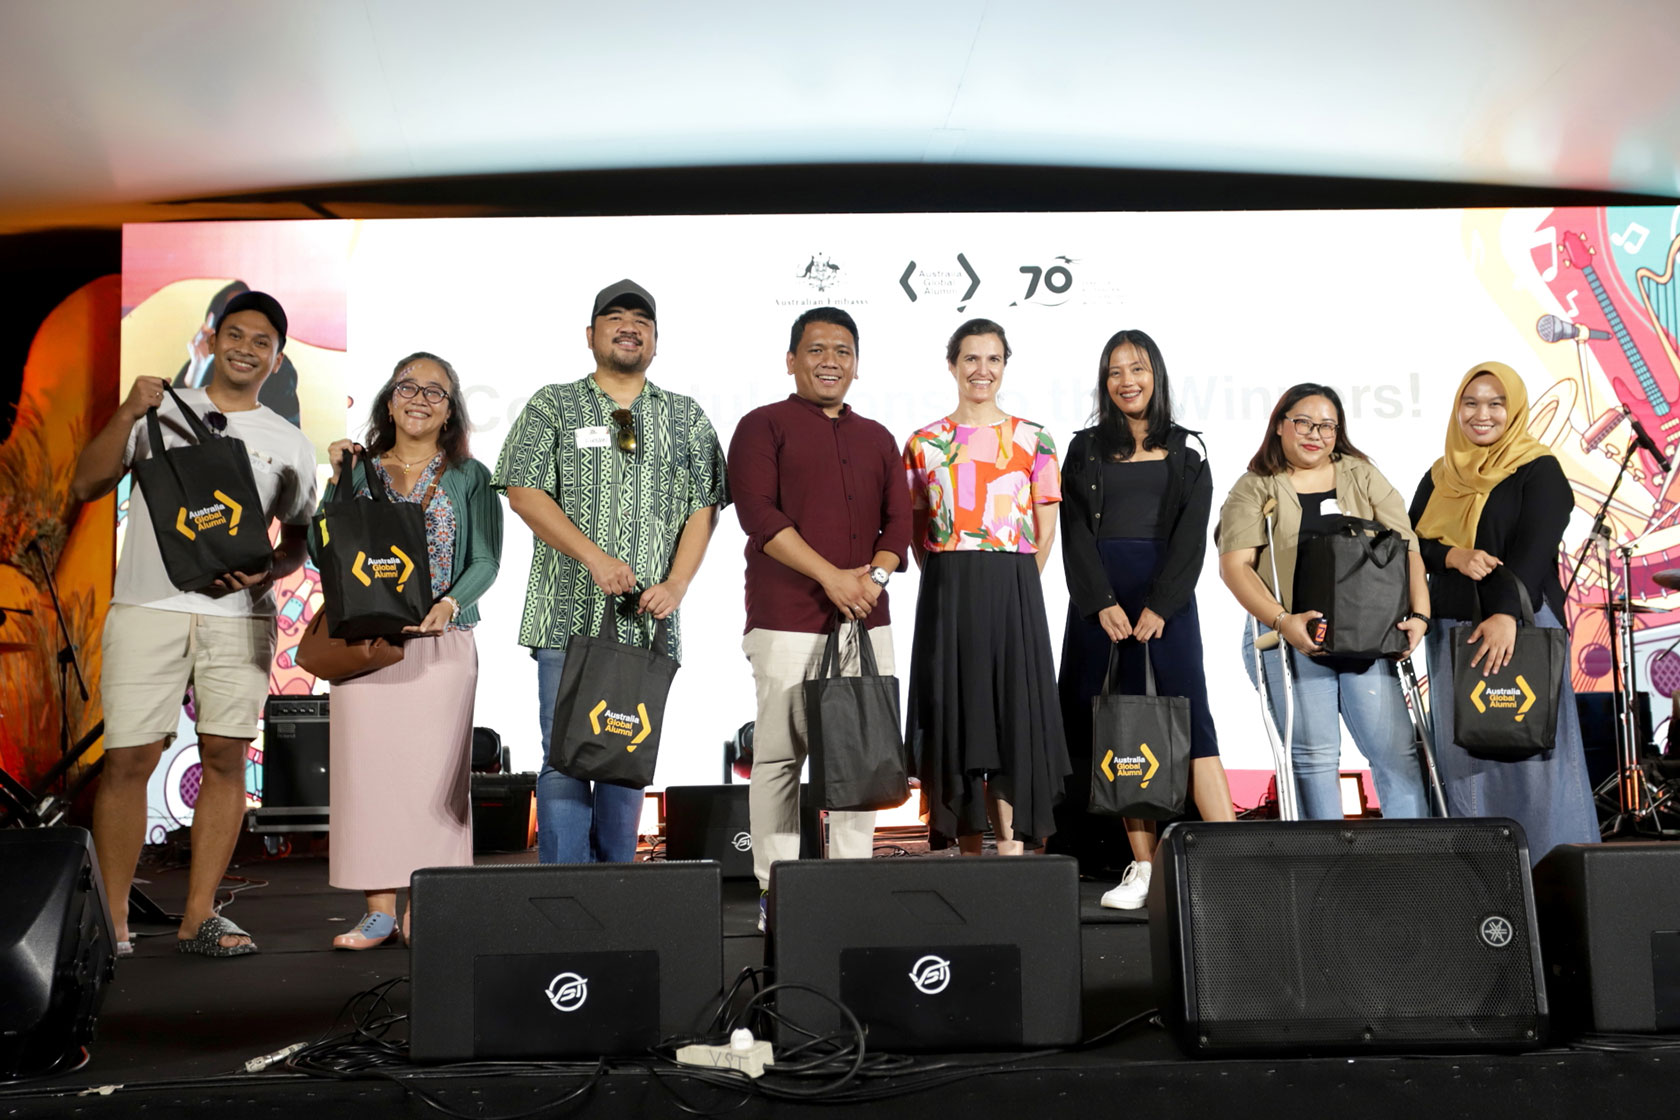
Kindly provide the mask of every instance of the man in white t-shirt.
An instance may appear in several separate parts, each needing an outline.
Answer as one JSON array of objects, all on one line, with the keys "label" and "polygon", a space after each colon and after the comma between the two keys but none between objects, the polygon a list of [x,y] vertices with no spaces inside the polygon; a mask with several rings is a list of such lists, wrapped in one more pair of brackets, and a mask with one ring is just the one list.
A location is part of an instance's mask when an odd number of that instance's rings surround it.
[{"label": "man in white t-shirt", "polygon": [[[243,292],[229,301],[215,325],[211,379],[205,388],[176,390],[182,401],[215,428],[245,442],[268,524],[278,518],[283,528],[267,574],[228,573],[202,592],[182,592],[167,575],[140,485],[131,489],[127,525],[103,637],[102,695],[106,757],[94,807],[94,839],[121,956],[132,951],[127,922],[129,892],[144,839],[147,782],[176,730],[186,686],[192,684],[203,776],[194,812],[189,886],[177,947],[183,952],[222,957],[256,952],[255,940],[215,911],[215,892],[228,867],[245,808],[245,756],[257,733],[276,644],[274,581],[297,569],[305,560],[305,528],[317,502],[316,451],[299,430],[257,400],[264,380],[279,366],[286,339],[287,319],[278,302],[264,292]],[[78,460],[73,490],[79,500],[91,501],[111,491],[134,463],[151,455],[143,421],[148,409],[158,407],[166,448],[194,441],[162,378],[141,376],[104,430],[94,437]]]}]

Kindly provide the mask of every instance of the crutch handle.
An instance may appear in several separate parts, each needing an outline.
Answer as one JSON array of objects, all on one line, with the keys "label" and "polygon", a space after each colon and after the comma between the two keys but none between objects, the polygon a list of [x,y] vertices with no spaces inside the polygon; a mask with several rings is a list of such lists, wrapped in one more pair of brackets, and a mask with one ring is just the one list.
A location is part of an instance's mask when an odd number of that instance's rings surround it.
[{"label": "crutch handle", "polygon": [[1264,652],[1279,647],[1281,636],[1277,631],[1268,631],[1255,637],[1253,644],[1255,649]]}]

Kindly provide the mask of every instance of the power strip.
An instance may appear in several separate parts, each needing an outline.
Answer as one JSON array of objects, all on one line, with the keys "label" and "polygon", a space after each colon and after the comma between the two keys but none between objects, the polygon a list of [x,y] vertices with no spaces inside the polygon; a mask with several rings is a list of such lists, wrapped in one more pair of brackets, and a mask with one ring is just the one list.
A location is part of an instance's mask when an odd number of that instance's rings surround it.
[{"label": "power strip", "polygon": [[701,1044],[689,1044],[678,1049],[676,1059],[679,1063],[714,1068],[736,1070],[756,1079],[764,1073],[765,1068],[774,1064],[772,1046],[768,1040],[756,1040],[748,1029],[742,1028],[733,1032],[729,1045]]}]

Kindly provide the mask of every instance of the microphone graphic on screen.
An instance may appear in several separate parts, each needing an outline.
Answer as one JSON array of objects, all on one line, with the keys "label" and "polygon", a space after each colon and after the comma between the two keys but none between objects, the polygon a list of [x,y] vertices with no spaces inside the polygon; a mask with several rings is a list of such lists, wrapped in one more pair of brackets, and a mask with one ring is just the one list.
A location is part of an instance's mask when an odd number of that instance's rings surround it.
[{"label": "microphone graphic on screen", "polygon": [[1548,314],[1540,317],[1537,323],[1537,331],[1542,340],[1550,343],[1573,340],[1607,340],[1612,337],[1609,333],[1595,329],[1587,328],[1553,315]]},{"label": "microphone graphic on screen", "polygon": [[1624,404],[1623,409],[1634,434],[1636,444],[1648,452],[1656,461],[1664,473],[1668,472],[1672,466],[1669,458],[1649,435],[1635,415]]}]

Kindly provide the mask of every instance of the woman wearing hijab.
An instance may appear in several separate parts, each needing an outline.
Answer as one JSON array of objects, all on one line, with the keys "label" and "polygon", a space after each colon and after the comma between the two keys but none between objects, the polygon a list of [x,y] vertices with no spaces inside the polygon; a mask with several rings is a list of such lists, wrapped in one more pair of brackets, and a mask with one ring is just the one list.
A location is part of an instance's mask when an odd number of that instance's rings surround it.
[{"label": "woman wearing hijab", "polygon": [[[1528,397],[1522,379],[1504,363],[1486,362],[1473,367],[1461,380],[1443,454],[1422,479],[1410,507],[1438,615],[1428,637],[1429,665],[1436,681],[1452,679],[1452,628],[1483,616],[1469,639],[1475,665],[1487,673],[1503,668],[1511,660],[1521,609],[1519,595],[1527,595],[1539,626],[1561,627],[1565,609],[1557,565],[1561,539],[1575,501],[1557,458],[1528,432]],[[1534,864],[1556,844],[1597,841],[1598,831],[1569,673],[1563,674],[1554,748],[1520,760],[1479,758],[1455,744],[1452,703],[1433,704],[1438,767],[1452,816],[1511,816],[1523,825]]]}]

